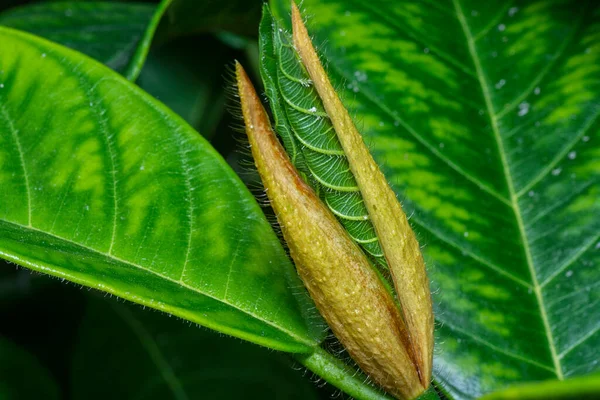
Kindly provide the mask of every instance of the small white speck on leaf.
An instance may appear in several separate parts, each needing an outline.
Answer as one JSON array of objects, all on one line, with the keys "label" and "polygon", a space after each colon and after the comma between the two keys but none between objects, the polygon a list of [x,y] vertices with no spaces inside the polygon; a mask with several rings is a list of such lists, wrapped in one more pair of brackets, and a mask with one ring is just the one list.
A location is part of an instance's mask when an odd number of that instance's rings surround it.
[{"label": "small white speck on leaf", "polygon": [[556,168],[551,171],[553,172],[551,172],[553,176],[559,176],[562,171],[562,169],[560,168]]},{"label": "small white speck on leaf", "polygon": [[575,159],[577,155],[576,151],[572,151],[568,153],[568,157],[570,160],[574,160]]},{"label": "small white speck on leaf", "polygon": [[518,12],[519,8],[517,7],[512,7],[508,10],[508,14],[511,18],[512,17]]},{"label": "small white speck on leaf", "polygon": [[524,116],[529,112],[530,104],[527,102],[523,102],[519,104],[519,108],[518,115],[520,117]]},{"label": "small white speck on leaf", "polygon": [[534,94],[537,95],[538,95],[542,92],[541,91],[540,87],[536,87],[534,90]]},{"label": "small white speck on leaf", "polygon": [[505,31],[506,27],[505,24],[499,24],[498,27],[498,29],[500,32]]},{"label": "small white speck on leaf", "polygon": [[497,89],[501,89],[506,83],[506,80],[505,79],[501,79],[495,84],[495,88]]}]

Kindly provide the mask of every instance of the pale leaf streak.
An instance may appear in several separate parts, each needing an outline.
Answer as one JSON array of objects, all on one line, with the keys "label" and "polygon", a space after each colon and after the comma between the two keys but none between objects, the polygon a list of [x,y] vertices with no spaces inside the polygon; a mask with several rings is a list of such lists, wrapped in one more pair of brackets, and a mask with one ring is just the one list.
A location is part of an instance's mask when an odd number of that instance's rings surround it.
[{"label": "pale leaf streak", "polygon": [[188,400],[189,398],[176,374],[154,339],[139,320],[128,310],[123,307],[116,306],[111,304],[113,309],[137,337],[141,345],[145,349],[155,365],[166,384],[172,393],[175,400]]},{"label": "pale leaf streak", "polygon": [[541,83],[556,65],[558,61],[562,58],[579,31],[582,25],[584,13],[582,13],[574,24],[572,31],[562,42],[558,48],[553,58],[545,64],[536,77],[530,80],[530,85],[510,103],[505,105],[503,109],[496,114],[496,118],[500,119],[513,110],[527,98]]},{"label": "pale leaf streak", "polygon": [[559,267],[543,282],[540,285],[541,288],[545,287],[548,284],[555,278],[572,265],[578,260],[580,256],[587,252],[600,238],[600,233],[595,236],[591,237],[591,239],[586,242],[568,259]]},{"label": "pale leaf streak", "polygon": [[258,310],[259,306],[259,304],[261,301],[265,286],[267,282],[267,279],[262,279],[261,285],[259,290],[256,294],[256,300],[254,305],[253,310],[254,311]]},{"label": "pale leaf streak", "polygon": [[555,168],[559,162],[565,158],[572,149],[581,139],[585,134],[594,124],[597,121],[600,114],[600,107],[597,107],[597,111],[594,116],[590,118],[580,131],[576,133],[571,141],[566,144],[563,148],[543,170],[527,184],[516,194],[517,198],[521,197],[538,183],[544,179]]},{"label": "pale leaf streak", "polygon": [[[2,220],[7,224],[15,226],[27,231],[31,231],[57,239],[71,245],[75,246],[106,258],[108,262],[112,261],[130,267],[137,269],[165,280],[199,295],[218,301],[271,327],[308,346],[312,346],[315,344],[308,342],[294,333],[294,332],[265,319],[261,316],[244,309],[238,305],[217,297],[209,293],[202,291],[198,288],[148,268],[96,249],[73,241],[69,239],[43,231],[39,229],[10,221]],[[4,252],[0,249],[0,254],[15,262],[17,258],[23,263],[27,265],[33,266],[37,269],[51,275],[67,278],[71,281],[89,286],[89,281],[82,280],[80,275],[71,275],[63,271],[51,268],[41,264],[37,264],[29,260],[20,260],[20,257]],[[102,289],[117,296],[126,298],[119,292],[107,286]],[[212,329],[219,329],[213,325]],[[203,324],[208,325],[207,320]]]},{"label": "pale leaf streak", "polygon": [[53,232],[57,221],[63,207],[66,201],[67,195],[70,194],[72,185],[74,180],[74,176],[70,176],[72,177],[69,177],[67,185],[63,188],[63,194],[61,197],[60,205],[59,206],[52,224],[49,230],[51,232]]},{"label": "pale leaf streak", "polygon": [[[511,202],[485,183],[481,182],[475,177],[471,175],[440,152],[437,147],[433,145],[428,141],[410,125],[396,115],[384,104],[367,91],[361,89],[357,94],[362,96],[376,106],[394,121],[399,123],[412,136],[442,162],[455,171],[464,178],[474,184],[480,189],[505,204],[511,206]],[[337,72],[343,79],[348,79],[347,75],[338,67],[336,63],[331,63],[330,67],[337,70]]]},{"label": "pale leaf streak", "polygon": [[540,211],[529,219],[526,226],[529,227],[533,226],[536,222],[555,211],[556,210],[565,206],[575,199],[581,194],[591,187],[593,187],[597,182],[593,181],[589,181],[579,187],[566,195],[562,198],[558,198],[558,201],[546,208]]},{"label": "pale leaf streak", "polygon": [[24,179],[27,201],[28,217],[28,221],[27,226],[32,227],[32,198],[29,178],[26,167],[24,159],[24,154],[18,135],[18,131],[17,131],[9,114],[3,103],[0,102],[0,111],[3,117],[7,123],[10,130],[17,149],[19,155],[20,165],[22,169]]},{"label": "pale leaf streak", "polygon": [[231,277],[233,269],[240,249],[241,241],[237,241],[236,247],[233,253],[231,260],[229,264],[227,277],[224,294],[224,299],[227,300],[228,298],[228,294],[230,282]]},{"label": "pale leaf streak", "polygon": [[354,7],[361,8],[364,10],[377,16],[380,23],[386,22],[387,26],[400,33],[406,35],[416,43],[420,44],[424,48],[428,48],[433,53],[470,77],[476,79],[475,71],[469,68],[441,49],[434,45],[426,43],[417,35],[399,24],[395,18],[387,13],[381,12],[379,8],[374,6],[368,1],[363,1],[347,0],[347,2],[352,3]]},{"label": "pale leaf streak", "polygon": [[117,156],[114,148],[114,144],[112,138],[104,113],[98,109],[106,110],[102,103],[102,96],[96,96],[96,89],[102,80],[92,84],[87,77],[80,73],[78,69],[81,64],[73,66],[71,72],[79,78],[79,82],[87,89],[85,90],[87,101],[91,104],[89,108],[91,112],[95,117],[100,131],[105,143],[109,158],[109,173],[112,184],[111,186],[112,192],[111,196],[113,200],[113,215],[111,239],[108,250],[108,254],[112,254],[112,250],[115,242],[117,227],[118,210],[119,210],[117,191]]},{"label": "pale leaf streak", "polygon": [[497,143],[510,195],[511,203],[520,233],[520,238],[522,242],[525,253],[527,264],[532,280],[534,292],[535,293],[541,316],[556,374],[559,380],[563,379],[562,367],[557,356],[557,351],[546,310],[541,290],[536,273],[531,252],[527,238],[523,221],[518,203],[518,199],[515,192],[514,183],[509,168],[503,141],[500,133],[491,97],[490,89],[483,71],[474,40],[464,14],[458,0],[453,0],[454,6],[456,10],[457,16],[461,24],[478,77],[487,110],[489,116],[494,137]]},{"label": "pale leaf streak", "polygon": [[537,367],[551,372],[556,374],[556,370],[550,366],[542,364],[536,361],[522,356],[518,354],[499,347],[482,338],[467,330],[461,329],[445,320],[441,320],[439,316],[436,316],[436,320],[444,324],[444,326],[459,333],[472,339],[482,345],[494,351],[502,354],[514,359],[528,363]]},{"label": "pale leaf streak", "polygon": [[589,339],[600,330],[600,323],[597,323],[596,327],[592,329],[588,333],[584,335],[574,343],[569,346],[569,347],[559,354],[559,358],[561,359],[571,352],[576,348],[587,341]]},{"label": "pale leaf streak", "polygon": [[192,242],[194,230],[194,218],[195,208],[193,200],[193,189],[189,172],[190,168],[185,151],[181,148],[181,144],[176,139],[180,161],[181,159],[182,175],[183,173],[185,187],[187,208],[188,236],[184,261],[179,280],[183,282],[185,275],[186,268],[187,268],[192,247]]},{"label": "pale leaf streak", "polygon": [[475,43],[484,36],[488,34],[490,30],[497,26],[507,14],[509,9],[512,7],[515,1],[514,0],[510,1],[506,1],[504,5],[496,16],[494,16],[486,26],[477,33],[472,36]]},{"label": "pale leaf streak", "polygon": [[146,226],[144,229],[143,235],[142,239],[139,244],[135,254],[133,258],[133,260],[137,261],[139,256],[139,254],[143,247],[147,239],[149,232],[151,231],[152,225],[151,221],[155,211],[156,205],[152,204],[150,211],[149,210]]},{"label": "pale leaf streak", "polygon": [[554,306],[554,305],[562,302],[573,297],[580,296],[581,296],[583,292],[589,292],[593,288],[600,286],[600,281],[589,285],[580,287],[579,286],[573,291],[566,295],[555,298],[550,302],[548,302],[549,307]]},{"label": "pale leaf streak", "polygon": [[492,262],[481,257],[462,247],[460,244],[456,243],[445,235],[431,227],[427,226],[424,222],[420,221],[414,214],[410,220],[412,224],[416,225],[425,230],[441,241],[448,245],[482,265],[487,267],[497,273],[512,280],[513,281],[527,288],[532,288],[531,284],[506,271]]}]

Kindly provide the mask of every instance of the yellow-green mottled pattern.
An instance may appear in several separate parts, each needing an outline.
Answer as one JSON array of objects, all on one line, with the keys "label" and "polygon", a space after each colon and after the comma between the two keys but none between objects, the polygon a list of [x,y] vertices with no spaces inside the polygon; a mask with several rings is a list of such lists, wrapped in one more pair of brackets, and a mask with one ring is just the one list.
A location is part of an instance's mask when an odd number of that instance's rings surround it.
[{"label": "yellow-green mottled pattern", "polygon": [[319,339],[318,327],[310,320],[312,312],[289,260],[254,199],[229,167],[201,136],[166,108],[104,66],[78,53],[27,34],[4,28],[0,28],[0,238],[0,255],[21,265],[115,294],[122,297],[267,346],[288,351],[308,351]]},{"label": "yellow-green mottled pattern", "polygon": [[[472,398],[516,382],[547,379],[560,379],[599,370],[597,351],[600,346],[600,238],[600,153],[599,138],[600,60],[600,10],[595,2],[563,1],[407,1],[305,0],[302,4],[310,32],[321,49],[328,70],[376,157],[398,194],[423,245],[433,289],[438,324],[434,374],[453,398]],[[271,0],[274,13],[287,21],[289,4],[284,0]]]}]

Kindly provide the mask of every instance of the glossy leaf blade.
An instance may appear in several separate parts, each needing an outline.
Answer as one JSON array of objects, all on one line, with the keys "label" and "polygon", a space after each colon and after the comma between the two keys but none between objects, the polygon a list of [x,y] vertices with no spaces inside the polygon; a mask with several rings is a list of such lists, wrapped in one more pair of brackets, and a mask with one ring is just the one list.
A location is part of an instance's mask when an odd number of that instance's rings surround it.
[{"label": "glossy leaf blade", "polygon": [[[234,59],[236,54],[231,49],[214,38],[203,38],[200,44],[196,38],[190,37],[171,41],[152,49],[136,83],[144,90],[162,102],[183,118],[194,128],[206,138],[212,138],[224,112],[225,104],[225,83],[222,77],[224,67]],[[211,62],[206,62],[206,55],[211,53]]]},{"label": "glossy leaf blade", "polygon": [[593,375],[580,376],[564,380],[553,380],[516,385],[500,391],[489,394],[479,400],[540,400],[544,399],[561,400],[593,400],[600,397],[600,374],[591,374]]},{"label": "glossy leaf blade", "polygon": [[[84,53],[134,80],[140,69],[161,16],[168,2],[164,0],[160,6],[138,3],[94,2],[66,2],[31,4],[10,9],[0,14],[0,25],[30,32]],[[137,53],[141,50],[142,54]]]},{"label": "glossy leaf blade", "polygon": [[294,352],[308,351],[322,336],[311,317],[314,312],[283,249],[254,199],[235,174],[205,140],[177,116],[136,87],[100,64],[78,53],[22,32],[0,27],[0,41],[4,50],[0,55],[0,250],[3,257],[33,269],[99,289],[269,347]]},{"label": "glossy leaf blade", "polygon": [[[430,270],[439,326],[437,333],[436,377],[455,398],[471,398],[516,382],[570,377],[599,369],[594,353],[600,345],[599,235],[600,191],[598,99],[600,95],[600,8],[593,2],[471,2],[463,0],[440,2],[368,2],[332,0],[322,1],[308,0],[302,3],[315,44],[326,42],[323,50],[329,73],[362,126],[365,139],[396,190],[420,238]],[[272,0],[273,11],[286,21],[290,4],[285,0]]]}]

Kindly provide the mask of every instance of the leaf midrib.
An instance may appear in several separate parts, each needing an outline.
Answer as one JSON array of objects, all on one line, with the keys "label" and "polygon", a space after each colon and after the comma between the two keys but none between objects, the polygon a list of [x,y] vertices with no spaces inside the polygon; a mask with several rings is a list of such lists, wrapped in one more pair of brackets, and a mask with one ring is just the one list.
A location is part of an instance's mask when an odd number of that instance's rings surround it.
[{"label": "leaf midrib", "polygon": [[518,204],[518,197],[515,190],[513,181],[508,164],[503,142],[500,135],[497,118],[491,98],[489,87],[480,62],[475,46],[475,42],[461,7],[458,0],[453,0],[453,2],[458,20],[462,28],[466,38],[470,55],[474,64],[491,124],[492,129],[498,148],[503,170],[505,175],[510,198],[510,202],[509,206],[513,209],[520,234],[520,237],[526,257],[527,265],[531,275],[533,288],[540,311],[541,316],[547,338],[552,360],[554,365],[554,371],[560,380],[564,379],[562,369],[550,327],[545,305],[540,285],[537,278],[527,236],[525,230],[520,208]]},{"label": "leaf midrib", "polygon": [[[229,302],[225,299],[219,298],[209,293],[206,293],[197,288],[186,283],[181,280],[177,280],[130,261],[125,260],[112,254],[108,254],[99,250],[60,236],[39,229],[33,226],[28,226],[4,219],[0,219],[3,222],[15,226],[22,230],[29,230],[47,236],[54,238],[69,244],[98,255],[115,262],[123,264],[143,271],[175,284],[193,292],[222,303],[234,309],[274,328],[277,330],[286,334],[298,342],[309,347],[314,347],[315,344],[304,339],[293,332],[283,327],[265,319],[258,315],[252,313],[251,311],[242,309],[237,305]],[[0,255],[4,255],[14,257],[14,255],[5,253],[0,249]],[[119,296],[119,293],[112,293]]]}]

